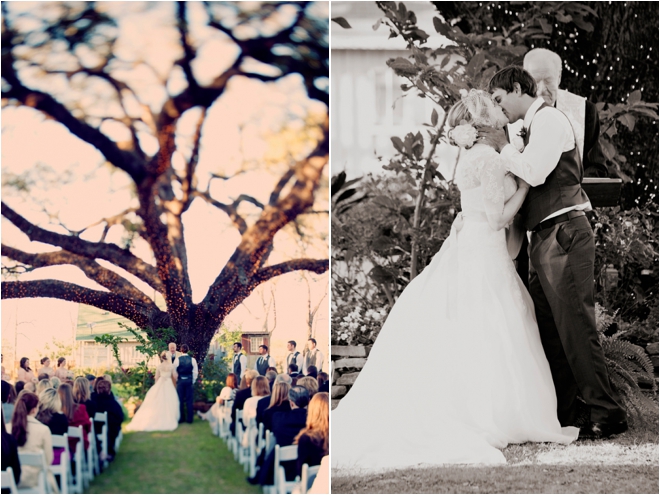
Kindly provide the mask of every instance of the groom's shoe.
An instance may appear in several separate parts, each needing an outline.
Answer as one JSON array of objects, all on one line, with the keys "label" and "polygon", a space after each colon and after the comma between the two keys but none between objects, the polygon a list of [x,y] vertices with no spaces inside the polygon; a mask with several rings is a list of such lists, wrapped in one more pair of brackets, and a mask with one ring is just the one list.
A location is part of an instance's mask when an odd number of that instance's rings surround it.
[{"label": "groom's shoe", "polygon": [[622,422],[610,424],[600,423],[591,423],[583,428],[580,429],[578,439],[594,440],[607,438],[623,433],[628,430],[628,425],[626,421],[622,421]]}]

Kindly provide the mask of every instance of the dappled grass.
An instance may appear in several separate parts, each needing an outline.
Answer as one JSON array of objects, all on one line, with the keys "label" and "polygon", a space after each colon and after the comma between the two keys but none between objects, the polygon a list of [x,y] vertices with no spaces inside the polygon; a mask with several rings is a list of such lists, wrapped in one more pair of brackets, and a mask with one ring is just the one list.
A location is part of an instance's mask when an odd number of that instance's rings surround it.
[{"label": "dappled grass", "polygon": [[[503,450],[508,465],[498,467],[452,466],[430,467],[388,471],[375,474],[352,474],[332,473],[332,493],[658,493],[658,453],[651,448],[658,445],[658,432],[657,425],[647,429],[633,429],[611,439],[594,441],[580,440],[570,446],[542,443],[511,444]],[[602,449],[598,452],[597,446],[610,447],[615,451],[625,451],[629,454],[627,464],[608,464]],[[570,464],[547,463],[539,460],[550,455],[555,460],[565,454],[568,461],[576,456],[576,451],[583,453],[581,461]]]},{"label": "dappled grass", "polygon": [[246,483],[246,474],[220,439],[212,435],[208,423],[196,419],[192,425],[182,423],[175,432],[124,433],[124,439],[115,460],[106,471],[94,479],[87,492],[92,493],[260,493],[259,488]]},{"label": "dappled grass", "polygon": [[386,473],[360,476],[332,476],[332,493],[529,493],[658,493],[658,466],[599,466],[587,465],[565,466],[543,465],[483,467],[449,467],[391,471]]}]

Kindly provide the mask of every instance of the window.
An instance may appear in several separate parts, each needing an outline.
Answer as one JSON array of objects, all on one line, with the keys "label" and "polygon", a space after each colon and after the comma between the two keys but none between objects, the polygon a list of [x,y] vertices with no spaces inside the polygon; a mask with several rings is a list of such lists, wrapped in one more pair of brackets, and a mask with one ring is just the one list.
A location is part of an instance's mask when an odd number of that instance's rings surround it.
[{"label": "window", "polygon": [[250,352],[253,353],[258,353],[259,351],[259,346],[263,345],[263,337],[259,336],[260,337],[251,337],[250,340]]}]

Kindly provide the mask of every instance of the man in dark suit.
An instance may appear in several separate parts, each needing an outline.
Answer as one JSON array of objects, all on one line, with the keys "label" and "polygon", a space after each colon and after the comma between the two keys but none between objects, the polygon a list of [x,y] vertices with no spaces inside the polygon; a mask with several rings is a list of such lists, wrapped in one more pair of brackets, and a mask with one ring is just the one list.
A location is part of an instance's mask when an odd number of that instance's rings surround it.
[{"label": "man in dark suit", "polygon": [[247,399],[251,397],[251,382],[260,374],[255,370],[247,370],[245,373],[246,384],[247,386],[245,389],[237,391],[235,395],[234,403],[232,407],[232,422],[230,426],[230,430],[232,434],[235,434],[236,420],[236,414],[238,410],[243,410],[244,405]]},{"label": "man in dark suit", "polygon": [[[529,51],[524,58],[523,67],[534,79],[537,85],[537,96],[542,97],[547,104],[563,112],[570,120],[578,147],[578,151],[582,160],[585,177],[608,177],[609,172],[599,139],[600,133],[600,121],[596,105],[584,98],[559,88],[562,71],[562,59],[558,54],[543,48],[537,48]],[[529,268],[528,247],[528,239],[523,237],[519,253],[516,259],[516,268],[523,283],[528,287]],[[522,136],[519,136],[523,120],[508,125],[508,131],[509,141],[520,150],[522,145]]]},{"label": "man in dark suit", "polygon": [[[594,235],[584,211],[591,209],[590,201],[581,186],[583,174],[579,138],[570,119],[539,96],[534,78],[522,68],[513,66],[501,70],[490,79],[489,86],[493,101],[500,106],[511,121],[525,120],[524,149],[522,153],[511,144],[501,129],[484,128],[479,131],[481,142],[494,148],[505,160],[507,169],[530,185],[520,212],[525,230],[531,233],[529,291],[532,298],[542,344],[550,366],[557,397],[557,415],[561,426],[579,426],[583,438],[603,438],[627,431],[626,413],[610,383],[604,354],[598,339],[594,306]],[[581,425],[579,396],[589,408],[589,422]]]}]

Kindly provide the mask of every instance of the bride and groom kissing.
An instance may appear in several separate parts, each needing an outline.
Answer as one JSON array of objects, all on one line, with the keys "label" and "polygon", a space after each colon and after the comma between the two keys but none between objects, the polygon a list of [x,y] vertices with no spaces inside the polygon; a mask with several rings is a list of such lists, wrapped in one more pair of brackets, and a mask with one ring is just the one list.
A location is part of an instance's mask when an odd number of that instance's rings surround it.
[{"label": "bride and groom kissing", "polygon": [[169,343],[167,351],[163,351],[160,355],[160,363],[156,369],[155,382],[148,392],[142,404],[127,427],[127,431],[174,431],[182,422],[193,423],[193,388],[198,375],[198,365],[194,357],[188,355],[189,348],[185,343],[180,346],[181,352],[177,352],[175,343]]},{"label": "bride and groom kissing", "polygon": [[[332,464],[338,468],[401,468],[420,464],[507,463],[501,449],[511,443],[540,442],[570,443],[579,438],[605,438],[627,430],[626,414],[611,386],[596,327],[594,304],[594,236],[585,212],[592,207],[581,186],[584,170],[573,126],[564,114],[538,97],[536,80],[521,67],[510,66],[497,72],[489,82],[488,92],[473,90],[448,111],[449,141],[463,148],[454,177],[461,194],[462,211],[452,226],[451,233],[426,269],[409,283],[393,307],[352,390],[333,412]],[[403,341],[417,343],[415,359],[430,371],[414,380],[396,366]],[[529,237],[529,292],[518,275],[511,258],[516,258],[522,237]],[[523,152],[510,144],[504,126],[523,119]],[[391,401],[393,389],[409,399]],[[522,227],[520,236],[514,235],[517,224]]]}]

